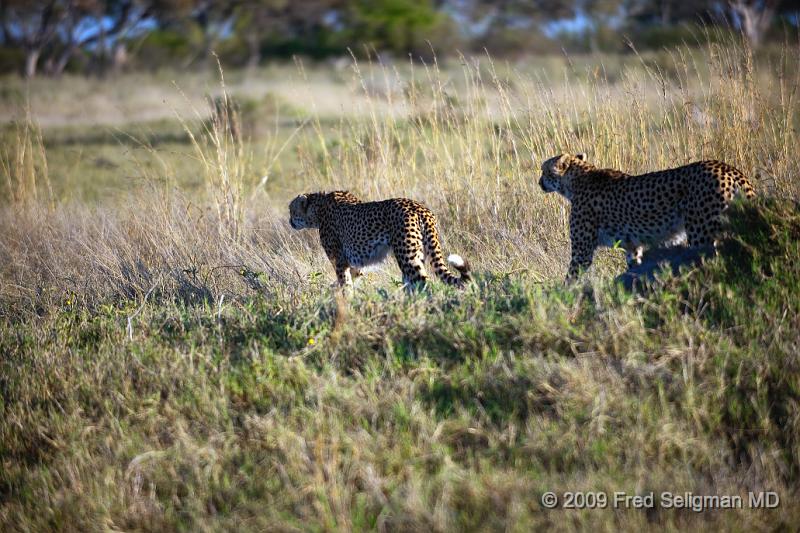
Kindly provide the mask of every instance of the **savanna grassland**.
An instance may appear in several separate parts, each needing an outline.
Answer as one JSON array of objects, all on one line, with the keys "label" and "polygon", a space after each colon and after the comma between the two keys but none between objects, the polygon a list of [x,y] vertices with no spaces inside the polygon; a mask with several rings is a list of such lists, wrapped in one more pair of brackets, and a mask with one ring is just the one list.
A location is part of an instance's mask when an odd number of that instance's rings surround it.
[{"label": "savanna grassland", "polygon": [[[796,46],[751,51],[731,42],[644,55],[534,58],[510,64],[480,57],[436,63],[282,65],[247,71],[127,74],[115,78],[3,79],[0,84],[2,128],[0,234],[0,530],[476,530],[700,528],[787,530],[800,523],[800,169],[798,147],[800,55]],[[541,160],[564,151],[583,152],[600,165],[637,173],[705,158],[723,159],[753,176],[760,199],[731,208],[721,255],[642,294],[626,293],[612,282],[625,266],[621,250],[604,250],[579,285],[563,286],[569,252],[568,205],[537,186]],[[409,195],[437,212],[447,252],[459,252],[473,264],[475,282],[461,292],[434,282],[418,294],[405,294],[392,262],[358,282],[353,295],[344,298],[331,287],[334,276],[313,232],[294,232],[288,225],[287,202],[301,192],[345,187],[368,199]],[[742,509],[719,510],[547,509],[539,502],[546,491],[585,491],[743,496]],[[776,491],[781,504],[775,509],[748,509],[748,492]]]}]

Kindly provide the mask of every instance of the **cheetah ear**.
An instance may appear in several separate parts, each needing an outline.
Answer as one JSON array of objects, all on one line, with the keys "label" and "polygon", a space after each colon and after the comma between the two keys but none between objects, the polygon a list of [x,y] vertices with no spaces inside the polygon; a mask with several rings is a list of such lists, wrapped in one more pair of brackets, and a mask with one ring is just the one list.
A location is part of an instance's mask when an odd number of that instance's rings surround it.
[{"label": "cheetah ear", "polygon": [[584,153],[577,153],[575,156],[575,158],[581,161],[585,161],[586,159],[586,154]]},{"label": "cheetah ear", "polygon": [[304,213],[307,209],[308,201],[308,196],[304,194],[300,194],[297,198],[300,208]]}]

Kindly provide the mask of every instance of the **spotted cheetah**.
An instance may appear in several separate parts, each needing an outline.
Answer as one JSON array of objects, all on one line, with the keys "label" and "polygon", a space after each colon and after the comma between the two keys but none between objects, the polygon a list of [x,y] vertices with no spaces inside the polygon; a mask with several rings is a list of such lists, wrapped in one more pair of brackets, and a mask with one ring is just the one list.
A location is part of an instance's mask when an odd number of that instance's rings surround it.
[{"label": "spotted cheetah", "polygon": [[289,205],[290,223],[293,229],[318,228],[321,244],[334,267],[339,285],[352,286],[352,279],[360,276],[362,268],[382,262],[391,250],[401,270],[404,284],[410,288],[426,280],[425,259],[429,260],[436,275],[444,282],[450,285],[461,287],[470,279],[468,266],[460,256],[453,254],[448,257],[448,262],[459,272],[459,276],[454,275],[445,263],[433,213],[421,203],[405,198],[398,198],[373,202],[363,202],[347,191],[325,192],[298,195]]},{"label": "spotted cheetah", "polygon": [[747,177],[731,165],[718,161],[700,161],[676,168],[633,176],[613,169],[599,169],[587,162],[584,154],[564,154],[546,160],[542,165],[542,175],[538,183],[546,193],[558,192],[571,202],[570,231],[572,250],[567,280],[575,280],[580,270],[590,267],[596,247],[620,245],[626,250],[628,264],[641,263],[643,244],[676,243],[687,241],[690,247],[714,245],[721,226],[720,216],[730,203],[734,195],[741,192],[748,198],[755,197],[755,192]]}]

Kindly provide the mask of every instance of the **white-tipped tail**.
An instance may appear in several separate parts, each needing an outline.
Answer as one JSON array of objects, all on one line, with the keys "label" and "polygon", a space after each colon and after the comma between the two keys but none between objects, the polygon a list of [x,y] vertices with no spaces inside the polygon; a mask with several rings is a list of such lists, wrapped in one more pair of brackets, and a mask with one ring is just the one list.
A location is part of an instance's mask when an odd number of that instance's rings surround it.
[{"label": "white-tipped tail", "polygon": [[448,263],[452,265],[453,267],[458,268],[463,268],[465,265],[465,261],[460,255],[456,254],[450,254],[447,258]]}]

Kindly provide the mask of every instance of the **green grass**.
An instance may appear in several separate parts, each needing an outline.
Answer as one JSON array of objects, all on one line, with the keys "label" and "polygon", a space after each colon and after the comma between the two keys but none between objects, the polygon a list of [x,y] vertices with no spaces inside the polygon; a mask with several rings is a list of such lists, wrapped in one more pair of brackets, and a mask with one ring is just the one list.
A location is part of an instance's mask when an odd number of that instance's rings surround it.
[{"label": "green grass", "polygon": [[[482,57],[435,65],[272,67],[253,72],[211,73],[130,74],[110,79],[0,80],[0,116],[32,118],[2,126],[0,157],[0,530],[472,530],[791,529],[799,522],[800,440],[800,256],[798,124],[796,49],[752,53],[734,42],[639,56],[543,58],[502,66]],[[760,200],[734,206],[720,257],[642,294],[627,294],[610,282],[625,264],[620,250],[601,251],[581,285],[562,285],[569,254],[568,205],[536,186],[540,161],[563,151],[586,151],[597,165],[641,173],[704,158],[724,159],[753,177]],[[361,278],[351,299],[332,291],[333,272],[314,231],[296,232],[287,224],[287,202],[298,193],[343,187],[369,200],[405,195],[423,202],[437,214],[446,252],[461,253],[474,266],[475,282],[461,292],[434,282],[421,294],[406,295],[394,264]],[[777,510],[546,509],[539,503],[545,491],[656,492],[744,496],[766,489],[781,495]],[[210,119],[205,95],[231,94],[241,111],[242,141]]]},{"label": "green grass", "polygon": [[[147,303],[126,328],[137,302],[88,309],[69,301],[41,317],[3,321],[0,331],[0,459],[0,524],[9,529],[93,529],[99,526],[149,530],[304,529],[493,529],[570,528],[589,523],[604,530],[650,526],[761,528],[789,527],[798,520],[796,487],[800,474],[800,281],[800,216],[793,202],[762,202],[734,208],[732,228],[754,228],[726,242],[726,254],[644,296],[631,295],[605,284],[588,289],[536,284],[526,277],[482,275],[463,293],[433,285],[417,296],[363,289],[349,301],[333,300],[325,288],[316,294],[255,296],[218,305]],[[745,495],[752,490],[776,490],[782,505],[775,510],[673,511],[543,509],[538,498],[546,491],[647,492]]]}]

